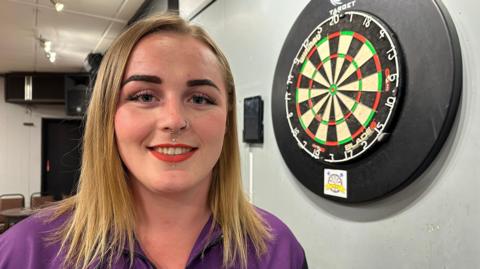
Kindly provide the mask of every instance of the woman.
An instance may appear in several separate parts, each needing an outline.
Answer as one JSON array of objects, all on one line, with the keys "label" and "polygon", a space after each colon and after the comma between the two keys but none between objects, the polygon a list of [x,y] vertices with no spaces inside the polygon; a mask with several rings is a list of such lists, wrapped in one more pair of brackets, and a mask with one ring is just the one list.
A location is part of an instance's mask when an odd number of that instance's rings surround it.
[{"label": "woman", "polygon": [[242,193],[236,123],[235,92],[232,74],[224,55],[201,28],[189,24],[175,15],[157,15],[135,23],[115,40],[103,59],[94,89],[86,120],[81,173],[77,195],[16,225],[0,238],[0,268],[255,268],[306,268],[304,252],[289,229],[274,216],[251,205]]}]

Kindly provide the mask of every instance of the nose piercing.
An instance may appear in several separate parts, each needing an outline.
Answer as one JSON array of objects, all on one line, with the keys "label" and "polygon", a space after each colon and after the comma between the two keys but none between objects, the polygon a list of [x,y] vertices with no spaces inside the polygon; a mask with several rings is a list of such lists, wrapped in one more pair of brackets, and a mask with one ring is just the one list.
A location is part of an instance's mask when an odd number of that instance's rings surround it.
[{"label": "nose piercing", "polygon": [[185,119],[184,121],[184,125],[181,127],[177,129],[170,129],[170,133],[172,138],[172,142],[176,142],[176,137],[180,131],[180,130],[187,129],[189,126],[189,121]]},{"label": "nose piercing", "polygon": [[168,131],[172,134],[178,133],[179,131],[183,129],[187,129],[189,126],[189,122],[188,120],[184,120],[184,123],[182,127],[181,125],[181,127],[177,129],[178,128],[172,128]]}]

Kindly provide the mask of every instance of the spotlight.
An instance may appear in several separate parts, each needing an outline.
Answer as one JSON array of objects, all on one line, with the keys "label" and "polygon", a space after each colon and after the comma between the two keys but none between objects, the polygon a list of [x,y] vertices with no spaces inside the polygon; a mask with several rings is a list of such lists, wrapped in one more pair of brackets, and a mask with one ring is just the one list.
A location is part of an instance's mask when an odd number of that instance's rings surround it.
[{"label": "spotlight", "polygon": [[56,60],[56,52],[53,51],[53,42],[49,40],[45,39],[40,36],[38,39],[45,52],[46,58],[52,63],[54,63]]},{"label": "spotlight", "polygon": [[57,12],[61,12],[64,8],[64,4],[60,2],[57,0],[50,0],[50,2],[54,5]]},{"label": "spotlight", "polygon": [[55,8],[57,12],[61,12],[63,9],[64,8],[64,4],[60,3],[56,3],[55,6]]},{"label": "spotlight", "polygon": [[52,42],[47,40],[45,40],[44,43],[43,42],[45,52],[47,52],[47,53],[51,51],[52,47]]},{"label": "spotlight", "polygon": [[54,63],[56,60],[56,53],[54,52],[49,52],[51,53],[47,53],[47,57],[51,63]]}]

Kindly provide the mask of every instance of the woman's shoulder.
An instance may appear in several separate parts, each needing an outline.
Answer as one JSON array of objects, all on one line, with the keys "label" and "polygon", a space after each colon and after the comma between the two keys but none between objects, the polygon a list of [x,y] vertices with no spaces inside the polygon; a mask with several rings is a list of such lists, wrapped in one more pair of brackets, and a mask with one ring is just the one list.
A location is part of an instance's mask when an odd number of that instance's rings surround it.
[{"label": "woman's shoulder", "polygon": [[55,260],[59,247],[59,243],[54,241],[53,235],[61,226],[65,222],[67,218],[65,214],[55,218],[54,219],[52,210],[43,210],[15,224],[0,236],[0,268],[45,268],[45,266],[50,266],[57,262]]},{"label": "woman's shoulder", "polygon": [[34,214],[27,218],[15,224],[2,235],[8,235],[20,233],[27,234],[41,232],[50,228],[55,228],[63,223],[62,218],[64,221],[65,217],[63,215],[58,218],[54,217],[54,212],[51,208],[47,208],[35,212]]},{"label": "woman's shoulder", "polygon": [[271,213],[263,209],[256,207],[257,213],[261,216],[263,220],[269,227],[272,234],[280,239],[297,241],[294,235],[288,226],[281,220],[278,217]]},{"label": "woman's shoulder", "polygon": [[266,258],[263,262],[267,262],[269,267],[260,267],[263,268],[307,268],[306,263],[304,250],[293,233],[287,225],[275,215],[263,209],[256,208],[257,211],[269,228],[272,238],[268,244],[268,252]]}]

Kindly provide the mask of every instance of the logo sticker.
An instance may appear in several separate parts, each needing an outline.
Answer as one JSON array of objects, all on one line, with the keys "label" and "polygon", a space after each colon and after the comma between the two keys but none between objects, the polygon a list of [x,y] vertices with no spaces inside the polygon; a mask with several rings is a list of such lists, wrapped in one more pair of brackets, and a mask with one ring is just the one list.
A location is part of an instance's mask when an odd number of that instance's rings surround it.
[{"label": "logo sticker", "polygon": [[355,0],[345,3],[342,2],[342,0],[330,0],[330,3],[334,6],[336,6],[333,9],[329,10],[330,15],[332,15],[332,16],[348,9],[350,9],[354,7],[357,0]]},{"label": "logo sticker", "polygon": [[330,0],[331,4],[335,6],[342,5],[343,4],[341,0]]},{"label": "logo sticker", "polygon": [[339,197],[343,198],[347,198],[347,170],[324,169],[324,194],[327,195]]}]

